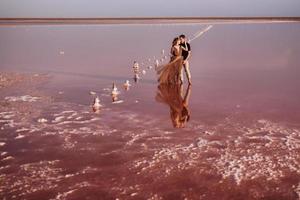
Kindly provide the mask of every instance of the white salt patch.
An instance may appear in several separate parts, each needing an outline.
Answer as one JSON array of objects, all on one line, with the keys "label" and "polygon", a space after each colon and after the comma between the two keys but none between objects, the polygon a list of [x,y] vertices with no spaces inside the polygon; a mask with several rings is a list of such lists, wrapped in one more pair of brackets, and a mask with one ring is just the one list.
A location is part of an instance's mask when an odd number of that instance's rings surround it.
[{"label": "white salt patch", "polygon": [[37,132],[41,130],[40,128],[33,126],[32,126],[29,132],[30,133]]},{"label": "white salt patch", "polygon": [[131,193],[130,197],[131,195],[132,197],[138,195],[138,193]]},{"label": "white salt patch", "polygon": [[173,139],[171,137],[163,136],[155,136],[150,138],[146,139],[151,141],[152,140],[168,140]]},{"label": "white salt patch", "polygon": [[66,174],[65,177],[66,178],[72,177],[76,175],[74,174]]},{"label": "white salt patch", "polygon": [[21,139],[25,137],[24,135],[19,135],[14,138],[16,139]]},{"label": "white salt patch", "polygon": [[88,182],[86,181],[83,182],[75,184],[75,187],[83,188],[84,187],[88,187],[92,185]]},{"label": "white salt patch", "polygon": [[[6,169],[10,168],[10,165],[8,165],[0,167],[0,170]],[[1,176],[0,174],[0,178],[1,180]],[[4,177],[5,177],[5,176],[4,175]],[[0,192],[1,192],[1,191],[0,190]]]},{"label": "white salt patch", "polygon": [[127,142],[126,145],[130,145],[129,146],[133,144],[133,143],[146,135],[148,134],[145,132],[144,132],[140,134],[134,134],[130,135],[132,136],[132,139]]},{"label": "white salt patch", "polygon": [[0,146],[4,146],[6,143],[4,142],[0,142]]},{"label": "white salt patch", "polygon": [[104,91],[110,91],[112,89],[108,88],[103,88]]},{"label": "white salt patch", "polygon": [[46,123],[48,120],[44,118],[41,118],[37,120],[39,121],[37,122],[42,123]]},{"label": "white salt patch", "polygon": [[92,118],[92,119],[80,121],[65,121],[58,123],[58,125],[69,124],[84,124],[92,122],[99,120],[101,119],[99,118]]},{"label": "white salt patch", "polygon": [[113,104],[119,104],[125,102],[122,100],[118,100],[120,101],[115,101],[111,103]]},{"label": "white salt patch", "polygon": [[13,96],[5,97],[5,100],[14,102],[19,101],[30,102],[34,102],[40,99],[40,97],[35,97],[28,95],[25,95],[21,96]]},{"label": "white salt patch", "polygon": [[261,119],[257,121],[262,124],[266,124],[267,122],[268,121],[264,119]]},{"label": "white salt patch", "polygon": [[200,138],[198,138],[196,144],[196,146],[200,148],[204,147],[208,145],[208,141],[204,139]]},{"label": "white salt patch", "polygon": [[11,160],[15,159],[13,158],[15,157],[9,156],[4,158],[3,157],[2,161]]},{"label": "white salt patch", "polygon": [[55,199],[58,200],[66,199],[69,194],[71,194],[77,190],[78,189],[75,189],[68,191],[61,194],[61,193],[58,194]]},{"label": "white salt patch", "polygon": [[55,114],[52,115],[55,117],[60,116],[65,114],[72,113],[73,113],[77,111],[69,110],[65,110],[67,111],[63,111],[59,113]]},{"label": "white salt patch", "polygon": [[22,127],[21,129],[17,129],[16,131],[17,133],[27,131],[29,131],[29,129]]},{"label": "white salt patch", "polygon": [[3,152],[2,151],[1,156],[4,156],[8,154],[8,152]]},{"label": "white salt patch", "polygon": [[9,114],[5,114],[0,116],[4,119],[9,119],[15,116],[15,114],[11,113]]},{"label": "white salt patch", "polygon": [[44,136],[45,135],[56,135],[56,132],[45,132]]},{"label": "white salt patch", "polygon": [[91,173],[99,171],[99,169],[97,168],[95,168],[88,166],[82,170],[81,173],[84,174]]},{"label": "white salt patch", "polygon": [[55,118],[52,122],[54,122],[54,123],[62,121],[65,117],[66,116],[59,116]]},{"label": "white salt patch", "polygon": [[5,128],[3,127],[11,127],[11,128],[15,127],[15,125],[14,120],[0,120],[1,123],[5,123],[4,126],[0,127],[3,129]]},{"label": "white salt patch", "polygon": [[14,115],[14,112],[0,112],[0,117],[6,118],[5,117],[5,116],[10,115]]},{"label": "white salt patch", "polygon": [[63,114],[68,113],[73,113],[77,111],[71,110],[65,110],[67,111],[60,112]]}]

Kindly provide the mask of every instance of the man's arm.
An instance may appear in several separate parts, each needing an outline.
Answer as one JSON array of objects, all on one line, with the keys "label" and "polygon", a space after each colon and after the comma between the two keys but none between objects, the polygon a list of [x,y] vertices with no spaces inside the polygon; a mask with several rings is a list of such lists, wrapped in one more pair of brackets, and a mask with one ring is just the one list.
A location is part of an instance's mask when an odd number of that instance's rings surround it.
[{"label": "man's arm", "polygon": [[191,49],[189,44],[188,43],[187,52],[188,50],[188,55],[184,62],[185,63],[191,56]]}]

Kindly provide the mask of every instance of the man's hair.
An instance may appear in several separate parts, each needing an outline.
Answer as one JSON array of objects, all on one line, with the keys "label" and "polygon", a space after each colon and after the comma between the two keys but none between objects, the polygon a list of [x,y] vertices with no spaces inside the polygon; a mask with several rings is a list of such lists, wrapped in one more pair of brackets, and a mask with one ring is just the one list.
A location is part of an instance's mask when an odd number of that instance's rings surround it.
[{"label": "man's hair", "polygon": [[178,37],[182,38],[186,38],[187,37],[183,34]]}]

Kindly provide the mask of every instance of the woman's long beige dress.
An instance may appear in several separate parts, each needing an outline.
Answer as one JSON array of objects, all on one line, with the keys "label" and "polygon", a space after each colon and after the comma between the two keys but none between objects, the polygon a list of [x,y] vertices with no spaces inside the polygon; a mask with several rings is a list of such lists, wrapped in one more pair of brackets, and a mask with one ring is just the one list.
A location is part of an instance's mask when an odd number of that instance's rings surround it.
[{"label": "woman's long beige dress", "polygon": [[182,69],[183,63],[183,58],[181,55],[181,48],[178,48],[178,49],[174,47],[172,51],[172,55],[171,59],[169,63],[163,66],[159,67],[159,69],[157,69],[157,72],[159,76],[158,80],[159,82],[159,84],[174,84],[179,83],[180,79],[180,74]]}]

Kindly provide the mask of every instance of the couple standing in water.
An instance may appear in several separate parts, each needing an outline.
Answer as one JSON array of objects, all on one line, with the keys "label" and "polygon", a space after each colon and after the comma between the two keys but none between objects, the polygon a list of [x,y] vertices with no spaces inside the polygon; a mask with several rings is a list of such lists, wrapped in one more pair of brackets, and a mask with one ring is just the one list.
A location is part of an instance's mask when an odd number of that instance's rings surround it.
[{"label": "couple standing in water", "polygon": [[[189,69],[189,64],[188,60],[191,55],[191,51],[190,44],[186,41],[186,37],[184,35],[180,35],[180,36],[174,39],[172,44],[171,51],[171,59],[169,63],[157,69],[159,77],[159,84],[156,99],[159,102],[164,103],[168,105],[170,109],[170,115],[173,126],[177,128],[181,128],[185,127],[190,118],[190,111],[188,107],[189,100],[191,92],[191,75]],[[185,92],[183,86],[183,68],[184,68],[187,78],[189,84]]]},{"label": "couple standing in water", "polygon": [[182,84],[183,82],[183,67],[186,74],[189,85],[191,85],[191,76],[189,68],[189,63],[188,59],[190,58],[191,54],[191,49],[190,45],[187,41],[185,35],[180,35],[180,36],[173,39],[171,50],[171,59],[169,63],[165,65],[160,67],[157,71],[159,76],[158,80],[160,84],[175,84],[179,83]]}]

